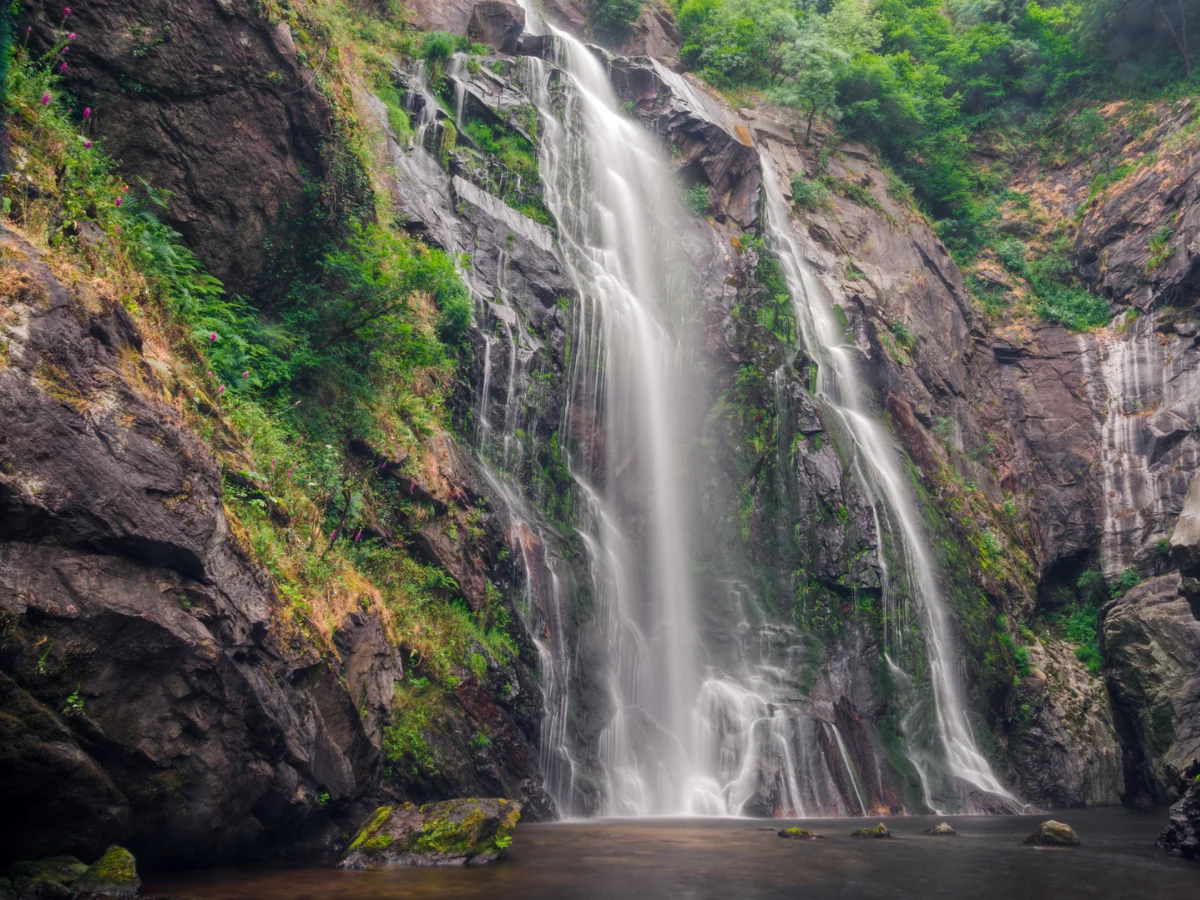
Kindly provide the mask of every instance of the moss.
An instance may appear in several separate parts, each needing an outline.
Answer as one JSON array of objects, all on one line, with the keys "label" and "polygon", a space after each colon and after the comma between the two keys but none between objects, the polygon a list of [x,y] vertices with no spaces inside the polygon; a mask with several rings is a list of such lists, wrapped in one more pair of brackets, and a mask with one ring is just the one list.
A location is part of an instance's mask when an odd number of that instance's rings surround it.
[{"label": "moss", "polygon": [[359,831],[349,847],[349,851],[354,851],[368,842],[376,831],[382,827],[390,817],[396,807],[390,806],[380,806]]},{"label": "moss", "polygon": [[68,886],[83,874],[89,867],[73,856],[55,856],[37,860],[18,862],[11,867],[10,874],[14,877],[26,878],[37,881],[46,881]]},{"label": "moss", "polygon": [[129,851],[117,845],[112,845],[99,860],[87,868],[73,885],[75,891],[86,894],[91,893],[109,896],[135,896],[141,885],[141,880],[137,873],[135,859]]},{"label": "moss", "polygon": [[385,832],[377,834],[364,842],[361,848],[364,852],[371,853],[381,853],[389,848],[393,842],[393,836]]},{"label": "moss", "polygon": [[881,822],[875,826],[859,828],[852,832],[851,836],[855,837],[870,838],[891,838],[890,834],[885,824]]}]

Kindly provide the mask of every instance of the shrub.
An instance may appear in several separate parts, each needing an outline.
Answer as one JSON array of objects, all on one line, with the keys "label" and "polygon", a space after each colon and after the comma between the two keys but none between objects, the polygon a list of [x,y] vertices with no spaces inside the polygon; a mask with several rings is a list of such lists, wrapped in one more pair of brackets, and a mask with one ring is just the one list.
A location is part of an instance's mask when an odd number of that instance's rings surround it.
[{"label": "shrub", "polygon": [[683,198],[684,206],[691,215],[698,217],[706,216],[709,212],[711,203],[708,185],[698,184],[684,191]]},{"label": "shrub", "polygon": [[830,191],[822,181],[806,178],[803,174],[797,173],[792,176],[792,187],[793,203],[797,207],[814,211],[829,206]]}]

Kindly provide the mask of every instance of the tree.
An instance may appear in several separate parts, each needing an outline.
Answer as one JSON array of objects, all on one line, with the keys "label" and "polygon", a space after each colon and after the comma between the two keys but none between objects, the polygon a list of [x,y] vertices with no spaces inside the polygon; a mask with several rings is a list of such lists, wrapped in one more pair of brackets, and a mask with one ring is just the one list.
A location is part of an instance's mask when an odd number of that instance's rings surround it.
[{"label": "tree", "polygon": [[834,45],[827,32],[823,19],[812,17],[805,22],[800,35],[784,52],[784,82],[773,91],[776,101],[806,112],[807,123],[805,141],[810,144],[813,124],[817,114],[825,113],[835,120],[838,116],[837,103],[837,90],[840,77],[850,59],[850,54]]}]

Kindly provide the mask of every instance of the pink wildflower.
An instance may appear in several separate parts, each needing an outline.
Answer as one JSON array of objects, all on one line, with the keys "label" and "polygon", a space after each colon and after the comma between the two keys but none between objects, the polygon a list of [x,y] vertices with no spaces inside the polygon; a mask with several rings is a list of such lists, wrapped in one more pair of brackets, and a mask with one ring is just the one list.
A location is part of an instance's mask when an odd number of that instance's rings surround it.
[{"label": "pink wildflower", "polygon": [[115,229],[116,233],[120,234],[122,232],[122,228],[118,225]]},{"label": "pink wildflower", "polygon": [[335,541],[338,533],[339,532],[335,529],[331,534],[330,539],[331,542]]},{"label": "pink wildflower", "polygon": [[218,389],[218,394],[222,394],[224,393],[226,389],[224,385],[221,385]]},{"label": "pink wildflower", "polygon": [[86,141],[85,142],[85,148],[86,148],[90,149],[93,145],[92,141],[88,140]]},{"label": "pink wildflower", "polygon": [[83,111],[83,117],[85,120],[90,119],[91,113],[92,112],[90,106]]},{"label": "pink wildflower", "polygon": [[76,39],[76,34],[72,32],[68,36],[68,41],[72,41]]},{"label": "pink wildflower", "polygon": [[244,379],[248,379],[249,374],[248,370],[247,370],[243,372],[242,377]]},{"label": "pink wildflower", "polygon": [[122,200],[119,196],[115,201],[115,205],[119,208],[122,204]]},{"label": "pink wildflower", "polygon": [[355,542],[359,542],[361,539],[362,531],[363,530],[359,529],[356,534],[354,538]]},{"label": "pink wildflower", "polygon": [[65,72],[68,68],[68,63],[64,62],[60,65],[59,70],[61,72]]},{"label": "pink wildflower", "polygon": [[41,102],[44,107],[49,105],[51,99],[51,95],[48,91],[42,95]]},{"label": "pink wildflower", "polygon": [[129,191],[129,187],[130,186],[127,185],[123,186],[123,193],[127,193]]},{"label": "pink wildflower", "polygon": [[69,17],[71,13],[71,9],[68,7],[64,7],[63,11],[63,18],[65,19]]},{"label": "pink wildflower", "polygon": [[208,370],[207,375],[210,379],[211,378],[215,377],[213,372]]},{"label": "pink wildflower", "polygon": [[216,332],[214,332],[210,334],[210,343],[214,343],[216,340],[218,336]]}]

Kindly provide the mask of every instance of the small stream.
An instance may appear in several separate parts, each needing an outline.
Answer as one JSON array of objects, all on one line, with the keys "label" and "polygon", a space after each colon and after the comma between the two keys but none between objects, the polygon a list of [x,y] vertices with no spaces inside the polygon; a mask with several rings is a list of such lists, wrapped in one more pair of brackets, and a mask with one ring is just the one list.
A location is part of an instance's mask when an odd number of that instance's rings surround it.
[{"label": "small stream", "polygon": [[[1170,858],[1152,844],[1165,821],[1164,809],[1141,812],[1114,808],[1065,811],[1055,817],[1074,826],[1083,844],[1073,848],[1034,848],[1020,842],[1046,816],[920,817],[885,819],[894,837],[887,840],[850,838],[849,832],[876,819],[756,820],[708,819],[607,820],[519,826],[508,861],[486,868],[352,872],[320,867],[266,868],[201,872],[147,879],[146,896],[172,900],[371,900],[375,898],[521,898],[723,900],[734,898],[803,898],[1005,900],[1073,900],[1077,898],[1195,898],[1200,884],[1200,865]],[[774,831],[798,822],[827,837],[819,841],[781,840]],[[946,820],[960,833],[953,837],[929,837],[921,831]]]}]

